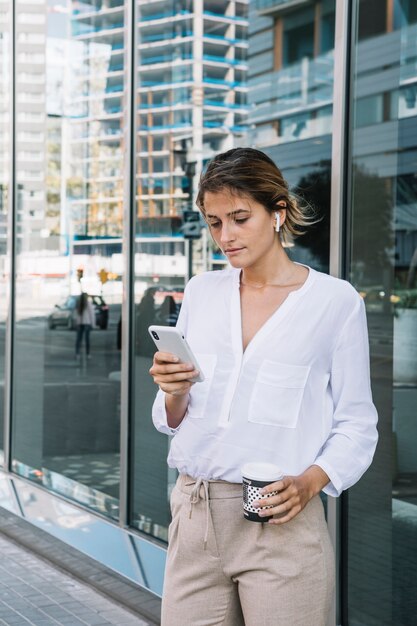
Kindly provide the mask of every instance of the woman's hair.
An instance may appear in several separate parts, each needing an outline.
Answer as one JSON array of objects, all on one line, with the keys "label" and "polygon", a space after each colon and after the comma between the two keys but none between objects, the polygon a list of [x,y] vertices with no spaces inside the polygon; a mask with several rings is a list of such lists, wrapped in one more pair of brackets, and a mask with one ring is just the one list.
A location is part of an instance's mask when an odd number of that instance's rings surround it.
[{"label": "woman's hair", "polygon": [[83,312],[87,307],[88,299],[88,295],[86,292],[82,292],[78,299],[77,307],[77,311],[81,316]]},{"label": "woman's hair", "polygon": [[251,198],[262,205],[270,212],[278,211],[281,207],[277,206],[278,201],[285,200],[286,204],[286,218],[284,223],[281,227],[281,235],[284,243],[288,243],[295,237],[304,234],[304,228],[316,221],[315,215],[310,206],[301,206],[294,194],[290,193],[287,183],[283,177],[281,171],[269,157],[261,151],[251,148],[235,148],[215,156],[209,163],[206,169],[201,175],[196,203],[201,212],[205,216],[204,197],[206,192],[216,193],[226,189],[233,193]]}]

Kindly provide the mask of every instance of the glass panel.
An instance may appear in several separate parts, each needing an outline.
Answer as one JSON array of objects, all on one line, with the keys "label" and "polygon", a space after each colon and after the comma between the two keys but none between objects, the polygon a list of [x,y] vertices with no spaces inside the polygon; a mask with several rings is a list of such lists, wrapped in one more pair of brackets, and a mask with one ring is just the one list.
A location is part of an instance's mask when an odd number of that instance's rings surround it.
[{"label": "glass panel", "polygon": [[[148,372],[155,349],[146,329],[150,323],[174,325],[180,309],[185,282],[190,274],[216,267],[216,256],[208,247],[205,228],[200,232],[199,222],[190,222],[184,226],[190,231],[197,230],[197,240],[185,241],[181,225],[192,205],[197,180],[205,161],[216,152],[230,148],[245,129],[246,17],[246,2],[197,1],[183,0],[173,3],[150,3],[145,0],[139,0],[138,35],[139,39],[138,76],[137,154],[138,160],[135,250],[135,391],[132,455],[133,490],[131,504],[131,525],[160,539],[166,540],[169,517],[168,499],[177,474],[166,466],[169,438],[154,429],[151,419],[151,410],[156,390]],[[143,480],[144,476],[151,476],[153,480]],[[163,21],[157,19],[163,15],[167,18]]]},{"label": "glass panel", "polygon": [[365,299],[370,337],[372,385],[379,416],[380,439],[374,462],[365,477],[348,493],[348,623],[357,626],[410,626],[415,623],[417,612],[417,443],[417,287],[416,276],[417,254],[417,140],[415,131],[417,124],[417,58],[416,51],[417,29],[411,8],[415,3],[401,2],[387,3],[384,29],[375,23],[376,11],[370,12],[370,2],[355,2],[359,20],[355,29],[353,83],[354,89],[352,143],[352,238],[350,254],[350,279]]},{"label": "glass panel", "polygon": [[38,2],[27,8],[18,5],[17,76],[17,146],[18,160],[17,177],[19,189],[15,348],[15,375],[12,455],[14,471],[40,483],[46,487],[114,518],[119,515],[120,343],[118,339],[122,296],[123,164],[121,140],[122,120],[124,32],[123,25],[124,8],[122,0],[82,2],[56,2],[52,10],[47,10],[47,2]]},{"label": "glass panel", "polygon": [[10,105],[10,72],[11,18],[11,10],[10,3],[4,0],[0,0],[0,139],[0,465],[3,465],[4,427],[4,395],[5,363],[5,324],[7,315],[8,297],[9,266],[7,254],[8,214],[8,192],[10,155],[9,151]]},{"label": "glass panel", "polygon": [[329,271],[330,186],[332,135],[332,111],[335,1],[327,0],[304,8],[287,6],[285,12],[281,12],[281,3],[276,2],[275,14],[271,5],[268,15],[259,15],[253,5],[250,11],[249,50],[249,144],[258,147],[269,155],[282,170],[293,191],[310,204],[317,211],[318,223],[308,229],[307,234],[295,241],[289,252],[294,260],[306,263],[322,271]]}]

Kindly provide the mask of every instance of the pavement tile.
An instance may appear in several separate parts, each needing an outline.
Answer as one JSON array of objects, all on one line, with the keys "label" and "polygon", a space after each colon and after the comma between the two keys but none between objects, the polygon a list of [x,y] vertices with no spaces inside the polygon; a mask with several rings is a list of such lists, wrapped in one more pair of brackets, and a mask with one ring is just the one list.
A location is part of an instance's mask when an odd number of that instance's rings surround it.
[{"label": "pavement tile", "polygon": [[74,615],[59,619],[59,624],[62,626],[85,626],[85,621],[78,620]]},{"label": "pavement tile", "polygon": [[[100,594],[90,587],[72,578],[59,569],[40,559],[24,548],[8,540],[0,532],[0,552],[2,559],[0,566],[0,626],[149,626],[149,622],[139,618],[110,599]],[[96,577],[103,583],[106,579],[105,574]]]},{"label": "pavement tile", "polygon": [[29,626],[27,625],[32,623],[20,615],[14,614],[16,615],[11,615],[7,617],[6,618],[6,622],[7,626]]}]

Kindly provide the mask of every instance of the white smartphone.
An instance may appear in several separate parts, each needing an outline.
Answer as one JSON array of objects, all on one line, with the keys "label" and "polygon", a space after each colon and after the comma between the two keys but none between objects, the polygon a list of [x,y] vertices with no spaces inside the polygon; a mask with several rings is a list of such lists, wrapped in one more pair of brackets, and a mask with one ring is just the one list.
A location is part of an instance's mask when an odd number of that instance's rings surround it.
[{"label": "white smartphone", "polygon": [[158,351],[167,352],[173,354],[179,358],[181,362],[190,362],[199,371],[199,375],[191,380],[194,382],[202,382],[204,379],[204,375],[193,352],[182,334],[176,327],[154,325],[150,325],[148,330],[158,350]]}]

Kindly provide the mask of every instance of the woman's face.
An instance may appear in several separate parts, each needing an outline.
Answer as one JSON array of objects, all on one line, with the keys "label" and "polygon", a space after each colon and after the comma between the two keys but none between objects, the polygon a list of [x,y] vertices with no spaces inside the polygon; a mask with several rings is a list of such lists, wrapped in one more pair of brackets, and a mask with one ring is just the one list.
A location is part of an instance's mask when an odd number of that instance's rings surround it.
[{"label": "woman's face", "polygon": [[258,264],[266,257],[278,250],[280,244],[279,239],[275,231],[275,216],[252,198],[231,193],[226,189],[215,193],[207,191],[204,196],[204,208],[206,220],[209,226],[211,234],[215,242],[227,257],[232,266],[240,268],[251,267]]}]

